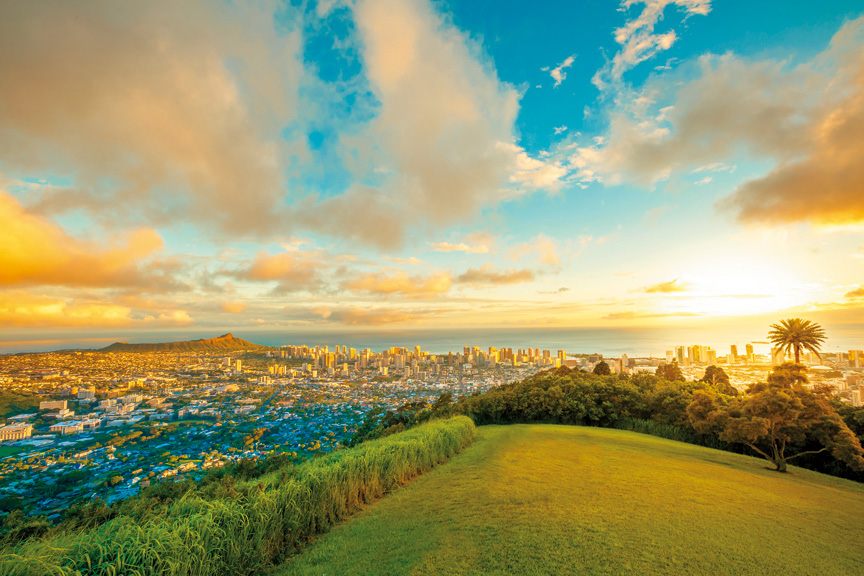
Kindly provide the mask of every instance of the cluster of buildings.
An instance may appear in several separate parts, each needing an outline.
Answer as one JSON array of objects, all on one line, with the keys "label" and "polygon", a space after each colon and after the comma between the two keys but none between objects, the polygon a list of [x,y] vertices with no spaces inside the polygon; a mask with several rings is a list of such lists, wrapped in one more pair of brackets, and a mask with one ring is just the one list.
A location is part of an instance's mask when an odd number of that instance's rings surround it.
[{"label": "cluster of buildings", "polygon": [[319,451],[331,450],[351,437],[371,409],[394,409],[413,401],[433,401],[446,391],[456,396],[475,393],[529,376],[543,366],[555,365],[552,353],[525,354],[533,363],[512,363],[510,351],[471,349],[470,354],[434,355],[416,348],[395,348],[381,351],[302,346],[260,351],[226,353],[74,352],[0,356],[0,393],[31,398],[31,407],[0,415],[0,507],[11,502],[28,511],[55,515],[76,501],[98,497],[111,501],[128,496],[154,480],[199,474],[237,459],[261,457],[278,450],[302,458]]}]

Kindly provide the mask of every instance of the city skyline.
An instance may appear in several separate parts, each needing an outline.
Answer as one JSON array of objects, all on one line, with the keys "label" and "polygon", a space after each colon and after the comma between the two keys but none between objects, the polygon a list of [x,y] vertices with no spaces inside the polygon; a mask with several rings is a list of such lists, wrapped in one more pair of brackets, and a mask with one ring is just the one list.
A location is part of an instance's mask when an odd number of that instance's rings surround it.
[{"label": "city skyline", "polygon": [[[766,326],[781,317],[810,317],[840,335],[843,326],[864,326],[864,203],[860,129],[864,113],[864,11],[858,2],[807,3],[761,2],[756,7],[699,0],[648,0],[530,7],[514,2],[323,0],[296,6],[277,2],[253,6],[200,2],[112,7],[98,3],[12,3],[0,11],[0,75],[9,80],[0,97],[0,253],[0,352],[52,348],[51,342],[148,338],[148,334],[352,331],[554,328],[724,330],[731,326]],[[839,349],[856,345],[840,336]]]}]

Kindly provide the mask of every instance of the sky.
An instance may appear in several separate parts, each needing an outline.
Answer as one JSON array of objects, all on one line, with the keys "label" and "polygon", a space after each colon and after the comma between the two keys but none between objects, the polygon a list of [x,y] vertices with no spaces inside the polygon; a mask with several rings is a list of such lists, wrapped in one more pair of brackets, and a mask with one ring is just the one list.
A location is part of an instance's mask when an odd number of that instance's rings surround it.
[{"label": "sky", "polygon": [[864,323],[864,12],[861,1],[623,0],[520,2],[509,0],[320,0],[279,2],[159,1],[143,3],[39,1],[0,4],[0,325],[6,345],[48,334],[152,331],[441,329],[479,327],[707,327],[802,316],[833,325]]}]

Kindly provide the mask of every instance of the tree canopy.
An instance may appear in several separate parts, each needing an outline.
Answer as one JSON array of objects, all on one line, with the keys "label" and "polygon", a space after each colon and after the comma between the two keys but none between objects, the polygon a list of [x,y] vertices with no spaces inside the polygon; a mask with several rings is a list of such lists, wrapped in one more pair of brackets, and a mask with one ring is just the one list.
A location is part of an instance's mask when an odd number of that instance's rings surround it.
[{"label": "tree canopy", "polygon": [[601,361],[594,366],[593,373],[596,375],[611,375],[611,369],[607,362],[601,360]]},{"label": "tree canopy", "polygon": [[737,395],[738,391],[731,385],[729,376],[722,368],[714,365],[712,365],[707,367],[703,376],[700,381],[708,384],[715,388],[719,393],[729,395]]},{"label": "tree canopy", "polygon": [[826,339],[825,331],[819,324],[799,318],[785,319],[778,323],[772,325],[769,334],[769,339],[774,346],[788,354],[794,352],[795,363],[800,364],[802,351],[806,350],[820,356],[819,350]]},{"label": "tree canopy", "polygon": [[744,444],[774,465],[776,470],[785,472],[789,461],[804,455],[828,451],[855,470],[864,470],[864,451],[857,437],[849,428],[831,404],[827,395],[820,390],[811,391],[805,387],[806,377],[802,366],[786,364],[775,369],[766,382],[751,385],[742,397],[724,396],[709,388],[697,391],[687,409],[688,416],[694,428],[701,433],[715,433],[724,441]]},{"label": "tree canopy", "polygon": [[684,376],[677,362],[675,361],[669,364],[660,364],[656,370],[656,375],[659,377],[669,381],[685,381]]}]

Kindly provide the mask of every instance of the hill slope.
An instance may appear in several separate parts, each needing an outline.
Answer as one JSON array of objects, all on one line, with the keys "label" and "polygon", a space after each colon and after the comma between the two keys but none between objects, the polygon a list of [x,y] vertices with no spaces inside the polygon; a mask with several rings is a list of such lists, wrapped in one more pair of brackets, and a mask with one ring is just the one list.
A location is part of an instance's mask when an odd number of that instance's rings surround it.
[{"label": "hill slope", "polygon": [[280,576],[312,574],[748,574],[864,574],[864,557],[861,553],[860,528],[864,513],[864,486],[794,467],[787,476],[766,469],[762,460],[619,430],[547,425],[481,426],[478,441],[448,464],[431,471],[335,529],[275,572]]},{"label": "hill slope", "polygon": [[253,343],[246,340],[234,337],[231,332],[214,338],[162,343],[142,343],[134,344],[119,342],[114,343],[99,350],[106,352],[226,352],[245,350],[262,350],[268,347]]}]

